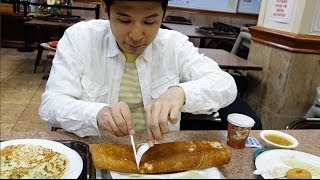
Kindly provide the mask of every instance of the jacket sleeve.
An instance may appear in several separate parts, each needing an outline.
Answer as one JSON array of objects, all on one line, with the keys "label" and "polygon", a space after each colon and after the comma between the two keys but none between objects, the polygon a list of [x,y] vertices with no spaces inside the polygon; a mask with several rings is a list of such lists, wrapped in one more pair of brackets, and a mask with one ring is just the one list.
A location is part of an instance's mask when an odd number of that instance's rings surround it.
[{"label": "jacket sleeve", "polygon": [[42,119],[50,125],[56,127],[60,127],[81,137],[88,136],[94,136],[99,135],[99,132],[96,118],[97,114],[102,107],[106,106],[108,104],[92,102],[87,102],[80,100],[82,91],[81,79],[83,68],[82,58],[79,54],[81,51],[80,46],[76,43],[80,37],[75,35],[75,27],[73,30],[69,28],[64,35],[59,41],[56,53],[53,62],[49,78],[47,83],[45,92],[44,92],[39,110],[39,114]]},{"label": "jacket sleeve", "polygon": [[214,60],[207,57],[202,54],[199,54],[198,49],[190,42],[186,36],[178,41],[176,45],[178,54],[177,59],[180,75],[180,82],[179,86],[183,88],[186,96],[186,101],[184,107],[182,111],[191,113],[196,114],[210,114],[217,111],[221,108],[225,107],[230,104],[236,99],[237,93],[237,89],[236,84],[233,77],[228,73],[222,70]]}]

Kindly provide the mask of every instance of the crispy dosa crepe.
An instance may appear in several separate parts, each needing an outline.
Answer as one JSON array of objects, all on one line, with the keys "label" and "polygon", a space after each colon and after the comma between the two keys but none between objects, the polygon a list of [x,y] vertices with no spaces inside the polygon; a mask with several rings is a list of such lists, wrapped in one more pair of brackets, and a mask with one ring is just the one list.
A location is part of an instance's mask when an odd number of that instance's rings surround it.
[{"label": "crispy dosa crepe", "polygon": [[42,179],[55,179],[62,178],[66,171],[69,165],[69,161],[66,155],[38,145],[19,144],[17,145],[11,145],[4,148],[0,150],[0,156],[1,158],[0,162],[1,166],[0,170],[0,179],[35,179],[33,178]]},{"label": "crispy dosa crepe", "polygon": [[204,141],[194,141],[172,142],[160,144],[155,144],[155,146],[149,149],[142,157],[139,168],[137,168],[131,145],[123,144],[90,144],[90,150],[92,157],[94,166],[99,169],[110,170],[129,173],[148,173],[152,174],[159,173],[167,173],[176,172],[194,169],[198,169],[221,166],[229,163],[231,156],[230,150],[222,143],[218,141]]}]

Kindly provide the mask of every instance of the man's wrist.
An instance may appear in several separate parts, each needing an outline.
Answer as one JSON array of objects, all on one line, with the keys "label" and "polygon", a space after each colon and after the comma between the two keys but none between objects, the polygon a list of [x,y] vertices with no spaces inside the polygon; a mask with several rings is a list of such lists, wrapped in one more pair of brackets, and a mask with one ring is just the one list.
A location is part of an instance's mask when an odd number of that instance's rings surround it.
[{"label": "man's wrist", "polygon": [[184,89],[180,86],[178,85],[174,85],[176,86],[172,86],[169,88],[175,88],[179,94],[179,97],[183,97],[181,98],[183,102],[182,105],[184,105],[186,101],[185,93]]},{"label": "man's wrist", "polygon": [[98,112],[96,118],[97,125],[99,126],[99,121],[102,117],[103,119],[103,113],[105,112],[103,112],[105,108],[110,108],[110,107],[108,104],[107,106],[103,106]]}]

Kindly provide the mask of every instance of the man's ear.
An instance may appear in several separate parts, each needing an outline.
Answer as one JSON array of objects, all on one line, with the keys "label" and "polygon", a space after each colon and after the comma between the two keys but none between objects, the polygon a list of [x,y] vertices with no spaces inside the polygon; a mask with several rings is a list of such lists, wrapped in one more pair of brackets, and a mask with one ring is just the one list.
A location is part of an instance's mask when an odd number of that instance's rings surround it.
[{"label": "man's ear", "polygon": [[107,12],[107,7],[104,0],[99,1],[101,2],[102,7],[104,14],[108,15],[107,16],[107,19],[110,19]]}]

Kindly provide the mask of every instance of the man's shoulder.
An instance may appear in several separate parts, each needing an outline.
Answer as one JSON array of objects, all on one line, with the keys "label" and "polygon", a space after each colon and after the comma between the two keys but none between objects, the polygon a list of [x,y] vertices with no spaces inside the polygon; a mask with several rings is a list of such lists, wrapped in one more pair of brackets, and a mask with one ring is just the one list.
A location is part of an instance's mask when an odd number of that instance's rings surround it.
[{"label": "man's shoulder", "polygon": [[185,35],[179,32],[172,30],[164,29],[160,29],[155,40],[158,42],[174,44],[176,41],[176,43],[189,40],[187,39],[189,38]]},{"label": "man's shoulder", "polygon": [[166,39],[170,38],[169,39],[173,37],[180,38],[187,38],[187,36],[177,31],[166,29],[161,29],[160,27],[157,37],[161,39]]}]

